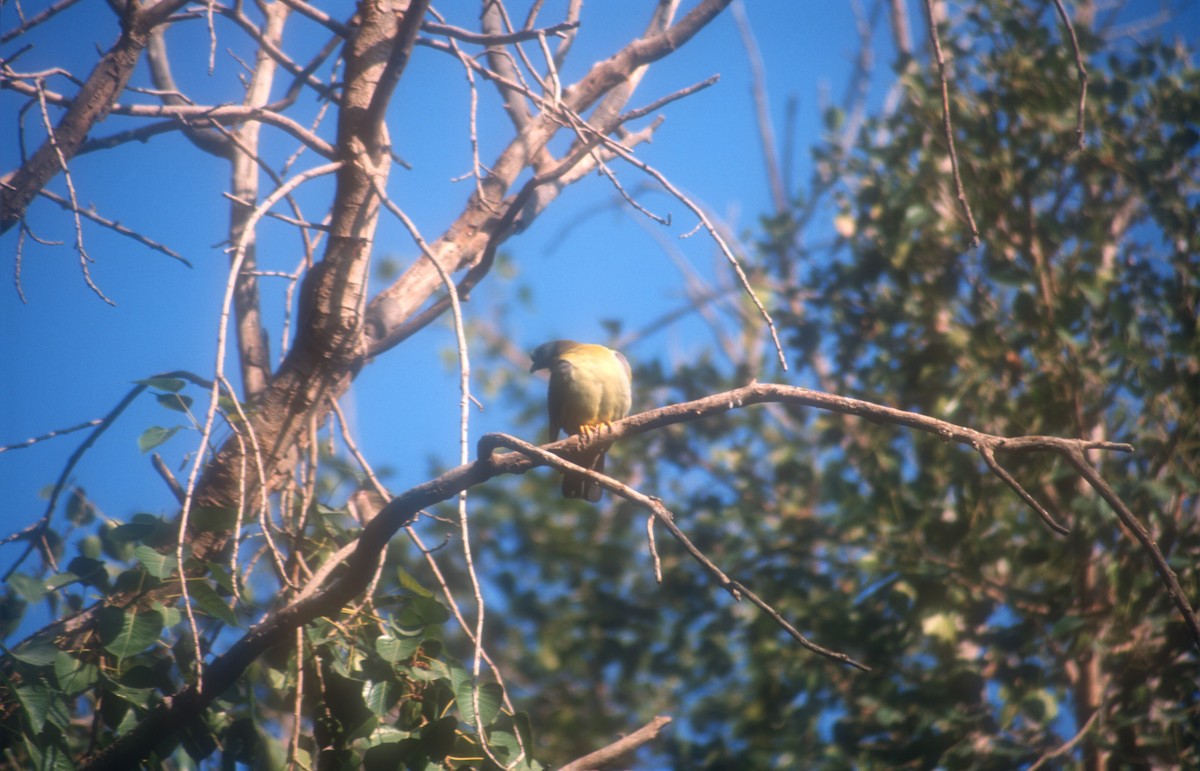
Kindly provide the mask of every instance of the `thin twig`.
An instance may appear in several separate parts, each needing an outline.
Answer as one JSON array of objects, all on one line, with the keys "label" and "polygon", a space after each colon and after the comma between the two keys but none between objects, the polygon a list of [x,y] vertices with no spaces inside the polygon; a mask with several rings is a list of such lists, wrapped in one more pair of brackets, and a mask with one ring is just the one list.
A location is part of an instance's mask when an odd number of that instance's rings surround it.
[{"label": "thin twig", "polygon": [[924,0],[929,24],[929,32],[939,70],[943,116],[943,132],[947,142],[958,203],[968,223],[970,230],[972,247],[979,247],[980,237],[961,179],[952,126],[946,65],[941,48],[933,4],[933,0]]},{"label": "thin twig", "polygon": [[558,771],[585,771],[605,767],[627,755],[655,738],[664,727],[671,722],[671,717],[657,716],[647,724],[630,734],[605,747],[601,748],[562,766]]},{"label": "thin twig", "polygon": [[1072,738],[1057,748],[1044,754],[1032,765],[1025,771],[1036,771],[1044,766],[1047,762],[1072,751],[1087,734],[1098,719],[1102,711],[1101,707],[1093,710],[1092,714],[1079,729]]},{"label": "thin twig", "polygon": [[776,213],[784,213],[791,207],[783,182],[777,155],[776,143],[767,99],[766,78],[764,63],[742,1],[738,0],[731,5],[731,11],[750,65],[752,85],[751,90],[759,136],[772,202]]},{"label": "thin twig", "polygon": [[[673,514],[658,499],[647,496],[612,478],[566,460],[546,450],[505,434],[488,434],[481,443],[487,442],[487,447],[506,446],[526,456],[564,472],[582,473],[612,492],[648,510],[654,518],[666,528],[690,556],[704,568],[721,588],[725,590],[737,601],[745,597],[762,610],[804,648],[832,661],[866,671],[871,669],[843,653],[831,650],[812,642],[791,624],[774,608],[751,591],[742,583],[731,578],[698,548],[675,523]],[[574,437],[567,442],[579,441]]]},{"label": "thin twig", "polygon": [[50,118],[42,81],[37,80],[36,88],[43,124],[48,136],[48,141],[54,149],[60,168],[63,173],[70,200],[70,209],[73,214],[76,235],[75,246],[80,258],[81,271],[87,285],[98,297],[111,306],[117,305],[95,284],[90,272],[89,265],[92,260],[87,253],[84,245],[82,224],[79,215],[80,209],[71,173],[65,156],[57,140],[56,133]]},{"label": "thin twig", "polygon": [[118,221],[107,219],[88,209],[79,209],[70,201],[47,190],[43,189],[38,191],[38,194],[56,203],[65,210],[70,211],[77,215],[81,215],[98,224],[136,241],[152,249],[181,262],[189,267],[193,267],[189,261],[170,248],[124,226]]},{"label": "thin twig", "polygon": [[563,22],[547,28],[534,30],[526,29],[500,34],[482,34],[454,26],[426,21],[421,26],[422,32],[439,35],[469,43],[487,46],[506,45],[533,40],[549,35],[560,37],[565,37],[564,33],[575,30],[579,25],[578,21]]},{"label": "thin twig", "polygon": [[609,181],[625,201],[637,211],[663,226],[670,226],[671,222],[670,213],[665,217],[655,214],[644,207],[628,194],[615,175],[601,159],[597,150],[593,151],[592,156],[597,168]]},{"label": "thin twig", "polygon": [[[378,174],[370,174],[376,192],[384,206],[401,221],[423,254],[435,267],[449,295],[454,322],[460,370],[460,462],[466,464],[469,458],[470,365],[459,293],[451,277],[432,252],[413,221],[386,194]],[[474,645],[472,675],[472,695],[474,723],[484,752],[497,765],[504,766],[494,754],[490,746],[482,719],[480,704],[480,682],[484,625],[486,608],[472,553],[467,505],[467,490],[462,490],[458,496],[459,524],[464,562],[472,586],[477,612],[474,633]],[[524,750],[517,759],[524,756]]]},{"label": "thin twig", "polygon": [[720,80],[720,74],[714,74],[704,80],[664,96],[642,107],[633,109],[621,114],[616,120],[619,125],[635,120],[661,109],[671,103],[712,86]]},{"label": "thin twig", "polygon": [[653,178],[673,196],[687,207],[699,220],[698,227],[702,226],[709,234],[733,269],[743,289],[755,305],[760,316],[766,324],[774,344],[781,367],[785,372],[788,368],[787,362],[774,320],[759,298],[741,264],[704,210],[670,182],[661,172],[642,161],[620,143],[598,133],[588,125],[586,130],[591,132],[603,142],[605,147]]},{"label": "thin twig", "polygon": [[[238,243],[232,248],[232,257],[222,302],[217,334],[215,372],[200,441],[189,472],[179,519],[180,538],[176,550],[176,557],[179,568],[183,603],[193,624],[184,568],[186,538],[181,536],[188,531],[188,523],[200,470],[206,458],[204,449],[212,435],[224,373],[229,323],[238,276],[247,253],[247,243],[257,223],[273,205],[297,187],[310,179],[337,171],[343,165],[339,160],[306,171],[291,178],[265,198],[247,219]],[[201,694],[204,690],[201,659],[197,657],[196,689]]]},{"label": "thin twig", "polygon": [[80,1],[78,0],[60,0],[49,7],[27,19],[23,19],[20,25],[4,33],[0,38],[1,45],[24,34],[34,27],[47,21],[55,15]]},{"label": "thin twig", "polygon": [[[440,588],[447,605],[460,628],[474,645],[476,640],[472,627],[463,615],[452,590],[434,556],[434,552],[446,544],[428,549],[415,529],[410,525],[404,529],[424,557]],[[338,419],[341,439],[367,478],[377,495],[385,502],[390,502],[392,497],[354,441],[344,415],[336,400],[331,400],[331,406]],[[510,713],[516,712],[500,669],[485,649],[481,649],[483,658],[502,687],[504,704]],[[355,544],[351,541],[327,562],[328,569],[321,573],[321,580],[355,550]],[[314,580],[306,587],[302,596],[311,595],[320,585],[320,581]],[[442,520],[452,524],[449,520]]]},{"label": "thin twig", "polygon": [[63,429],[53,430],[41,435],[29,438],[20,442],[7,445],[0,446],[0,453],[17,449],[23,449],[38,443],[44,441],[62,436],[81,430],[98,425],[104,421],[101,419],[93,419],[93,420]]},{"label": "thin twig", "polygon": [[646,526],[648,546],[653,560],[656,583],[662,584],[663,580],[661,565],[661,561],[657,549],[654,529],[655,517],[652,515],[647,518]]},{"label": "thin twig", "polygon": [[1028,505],[1034,510],[1048,527],[1060,535],[1068,535],[1071,531],[1061,524],[1029,493],[996,461],[993,450],[989,447],[982,447],[979,451],[981,456],[991,471],[1003,481]]},{"label": "thin twig", "polygon": [[178,503],[182,503],[185,493],[183,488],[163,459],[158,453],[153,453],[151,458],[153,467],[167,485],[172,494],[176,499]]},{"label": "thin twig", "polygon": [[[27,530],[32,534],[25,550],[13,563],[1,578],[0,582],[5,582],[16,572],[35,546],[41,545],[43,554],[49,563],[57,569],[53,555],[45,541],[45,536],[62,492],[65,488],[72,472],[83,456],[115,422],[128,406],[144,391],[149,387],[147,380],[135,385],[104,418],[97,422],[94,429],[70,456],[54,485],[42,517],[39,521]],[[203,386],[208,383],[189,372],[179,371],[157,374],[154,378],[184,378]]]},{"label": "thin twig", "polygon": [[1054,0],[1060,19],[1067,30],[1072,46],[1077,72],[1079,84],[1079,96],[1077,108],[1076,132],[1076,143],[1068,153],[1068,156],[1078,151],[1083,151],[1085,144],[1085,113],[1088,84],[1088,75],[1082,57],[1075,29],[1067,12],[1061,0]]}]

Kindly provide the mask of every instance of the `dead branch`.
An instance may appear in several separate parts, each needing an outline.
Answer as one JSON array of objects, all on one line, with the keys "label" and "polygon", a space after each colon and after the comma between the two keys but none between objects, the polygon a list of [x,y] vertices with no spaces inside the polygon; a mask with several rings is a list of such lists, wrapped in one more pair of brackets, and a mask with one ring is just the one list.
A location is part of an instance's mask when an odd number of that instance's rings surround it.
[{"label": "dead branch", "polygon": [[543,29],[525,29],[509,33],[483,34],[449,25],[426,21],[421,26],[422,31],[432,34],[453,38],[464,42],[488,46],[504,45],[533,40],[537,40],[539,36],[550,36],[565,37],[565,32],[579,28],[578,20],[559,23]]},{"label": "dead branch", "polygon": [[765,613],[804,648],[836,663],[848,665],[868,673],[870,668],[843,653],[828,649],[810,640],[783,617],[781,613],[739,581],[730,577],[693,543],[675,523],[674,515],[656,498],[644,494],[612,478],[562,459],[542,449],[505,434],[488,434],[480,440],[481,454],[487,449],[502,446],[511,448],[541,465],[548,465],[563,472],[582,473],[592,478],[617,495],[648,510],[654,519],[665,527],[691,557],[703,567],[720,587],[730,594],[736,602],[744,597]]},{"label": "dead branch", "polygon": [[671,717],[657,716],[648,723],[632,733],[606,746],[568,763],[560,768],[559,771],[589,771],[603,767],[622,758],[657,737],[661,730],[671,722]]},{"label": "dead branch", "polygon": [[1077,108],[1076,135],[1076,143],[1068,155],[1084,149],[1085,143],[1084,133],[1086,100],[1088,85],[1088,76],[1083,61],[1075,29],[1067,12],[1061,0],[1054,0],[1055,5],[1059,16],[1068,33],[1074,55],[1079,85],[1079,95]]},{"label": "dead branch", "polygon": [[190,268],[192,263],[168,247],[154,240],[123,225],[118,221],[106,219],[90,209],[75,208],[70,201],[56,194],[46,190],[42,190],[37,194],[54,202],[64,209],[72,212],[134,240],[153,250],[169,256]]},{"label": "dead branch", "polygon": [[947,143],[957,198],[961,210],[968,224],[971,236],[971,246],[979,246],[980,236],[961,179],[953,132],[950,109],[949,90],[946,66],[940,43],[937,20],[933,5],[933,0],[925,0],[930,38],[939,72],[943,115],[943,133]]},{"label": "dead branch", "polygon": [[33,155],[0,186],[0,233],[5,232],[22,219],[28,205],[42,188],[60,171],[59,154],[69,163],[94,125],[105,118],[124,89],[148,41],[150,32],[185,4],[187,0],[161,0],[148,6],[130,2],[121,18],[122,32],[117,42],[99,61],[55,129],[54,142],[48,137]]}]

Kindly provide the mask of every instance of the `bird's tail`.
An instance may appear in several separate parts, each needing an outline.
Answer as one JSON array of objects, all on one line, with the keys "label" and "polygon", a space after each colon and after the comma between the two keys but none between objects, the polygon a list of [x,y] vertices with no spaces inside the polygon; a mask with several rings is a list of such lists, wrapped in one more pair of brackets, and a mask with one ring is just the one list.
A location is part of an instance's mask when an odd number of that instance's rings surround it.
[{"label": "bird's tail", "polygon": [[[603,489],[599,483],[585,475],[567,472],[563,474],[562,489],[563,498],[586,500],[590,502],[598,502],[601,498]],[[599,473],[603,473],[605,462],[605,451],[600,451],[590,458],[584,458],[580,460],[579,464]]]}]

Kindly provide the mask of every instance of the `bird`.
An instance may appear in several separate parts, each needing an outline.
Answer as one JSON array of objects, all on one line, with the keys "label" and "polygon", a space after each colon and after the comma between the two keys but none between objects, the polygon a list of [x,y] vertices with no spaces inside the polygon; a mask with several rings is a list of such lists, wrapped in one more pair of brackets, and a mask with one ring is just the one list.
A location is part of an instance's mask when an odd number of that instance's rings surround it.
[{"label": "bird", "polygon": [[[583,434],[585,438],[629,414],[632,401],[632,379],[630,365],[622,354],[605,346],[559,339],[544,343],[532,352],[530,373],[543,369],[549,370],[548,407],[550,441],[556,441],[560,430],[569,435]],[[598,502],[603,489],[598,482],[578,473],[564,472],[561,490],[564,498]],[[602,447],[577,460],[580,466],[603,473],[606,447]]]}]

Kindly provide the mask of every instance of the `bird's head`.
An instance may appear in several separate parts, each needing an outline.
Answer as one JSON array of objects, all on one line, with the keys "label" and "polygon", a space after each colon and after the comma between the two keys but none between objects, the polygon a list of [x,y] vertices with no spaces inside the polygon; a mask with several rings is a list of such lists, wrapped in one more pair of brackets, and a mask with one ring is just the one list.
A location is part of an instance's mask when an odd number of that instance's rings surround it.
[{"label": "bird's head", "polygon": [[559,339],[541,344],[531,354],[532,363],[530,369],[531,373],[541,369],[547,369],[568,350],[579,345],[575,341]]}]

